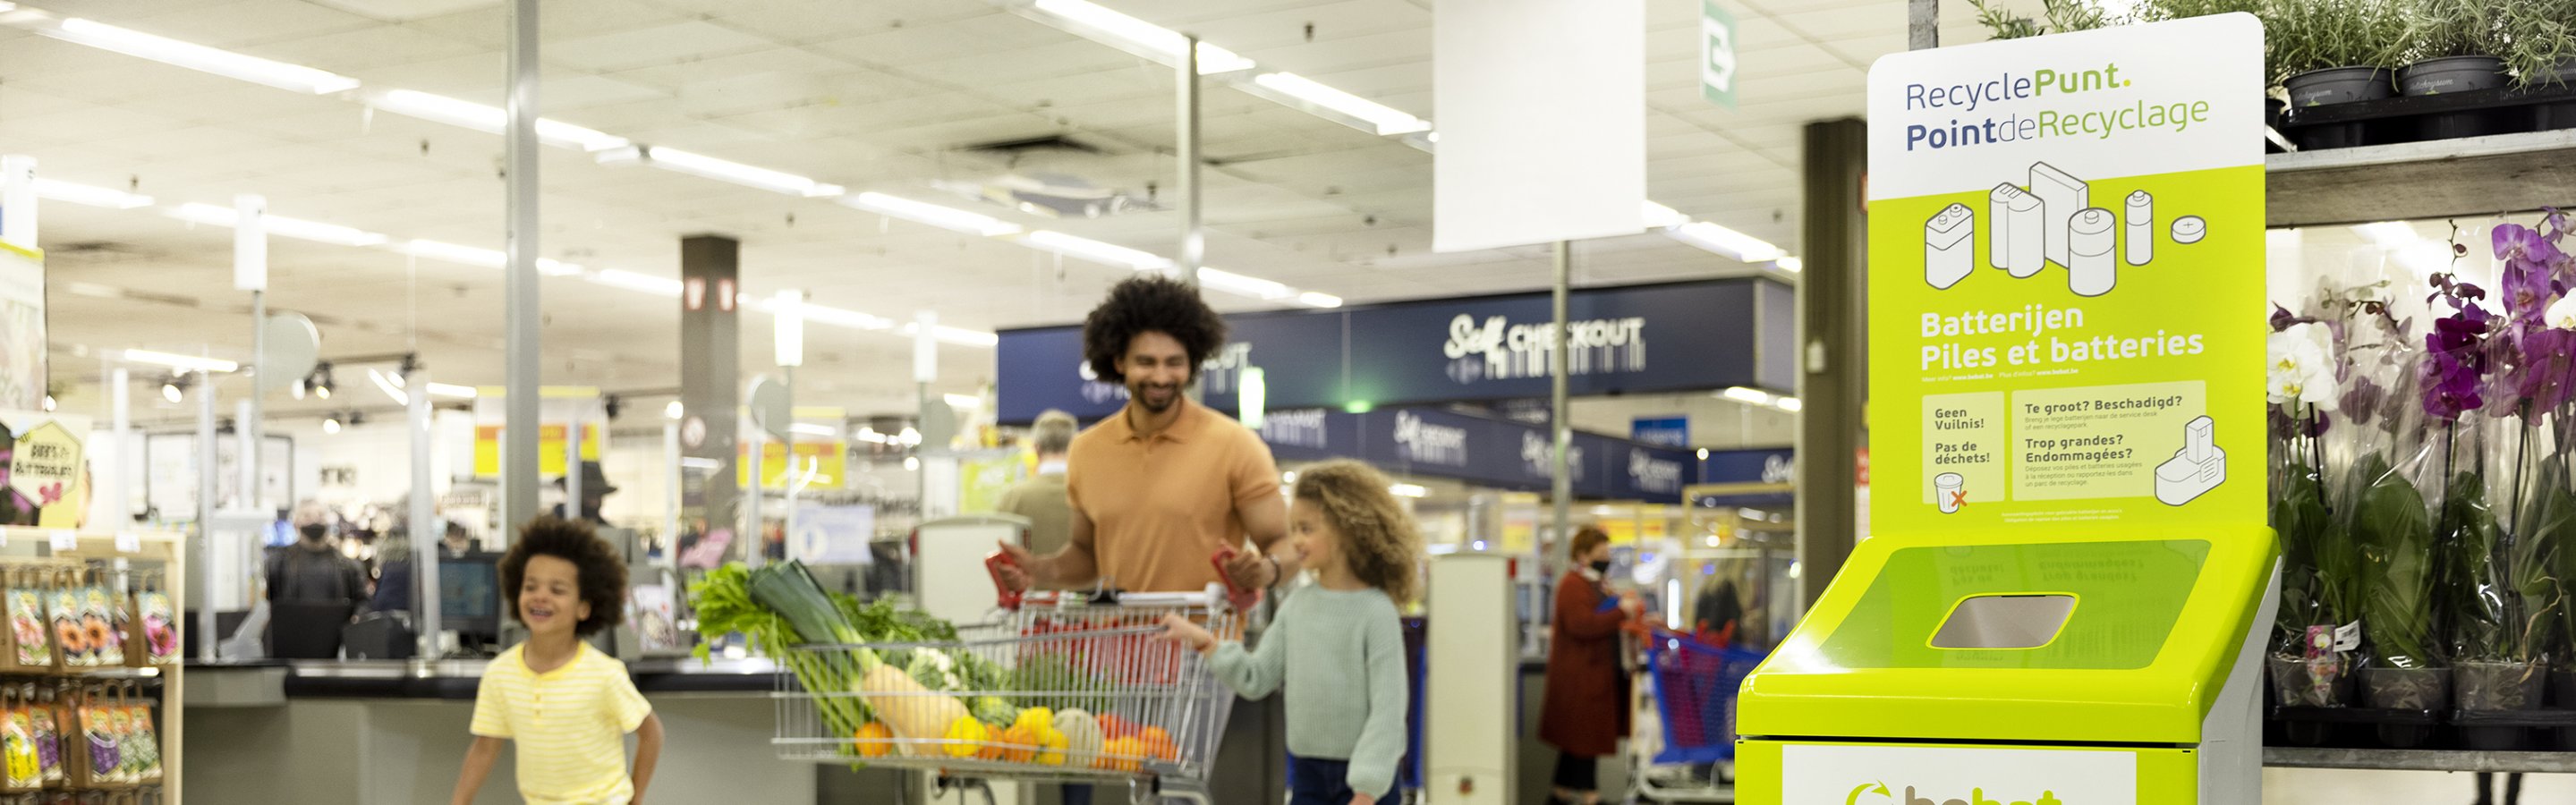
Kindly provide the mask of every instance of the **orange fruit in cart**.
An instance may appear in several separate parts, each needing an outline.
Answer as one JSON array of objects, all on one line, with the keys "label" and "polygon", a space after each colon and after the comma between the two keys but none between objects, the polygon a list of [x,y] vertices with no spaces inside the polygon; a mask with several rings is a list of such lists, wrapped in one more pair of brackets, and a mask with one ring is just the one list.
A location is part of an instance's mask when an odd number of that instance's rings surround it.
[{"label": "orange fruit in cart", "polygon": [[1135,772],[1141,768],[1141,761],[1146,755],[1148,751],[1139,738],[1130,736],[1114,739],[1108,742],[1104,748],[1100,764],[1102,768],[1124,772]]},{"label": "orange fruit in cart", "polygon": [[1025,725],[1011,726],[1002,732],[1000,739],[1000,759],[1015,763],[1028,763],[1034,759],[1042,739],[1035,729]]},{"label": "orange fruit in cart", "polygon": [[890,753],[893,743],[893,735],[891,730],[886,724],[879,722],[870,722],[857,729],[854,738],[859,753],[865,757],[883,757]]},{"label": "orange fruit in cart", "polygon": [[1146,750],[1151,756],[1169,760],[1177,760],[1177,747],[1166,731],[1159,727],[1147,727],[1139,733],[1138,738]]},{"label": "orange fruit in cart", "polygon": [[986,725],[985,742],[978,748],[974,754],[978,759],[987,760],[999,760],[1003,758],[1005,750],[1003,743],[1006,730],[1000,726]]}]

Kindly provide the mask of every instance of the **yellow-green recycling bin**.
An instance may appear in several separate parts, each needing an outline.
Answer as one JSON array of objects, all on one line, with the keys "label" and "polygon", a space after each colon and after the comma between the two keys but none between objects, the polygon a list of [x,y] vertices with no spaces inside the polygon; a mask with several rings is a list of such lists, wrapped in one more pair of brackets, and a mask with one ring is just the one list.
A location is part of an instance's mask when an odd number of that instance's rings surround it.
[{"label": "yellow-green recycling bin", "polygon": [[1744,682],[1739,699],[1738,802],[1759,805],[2252,805],[2260,801],[2260,659],[2275,607],[2279,553],[2273,533],[2265,527],[2163,529],[2075,524],[2056,531],[2005,536],[1880,537],[1863,542],[1790,638]]}]

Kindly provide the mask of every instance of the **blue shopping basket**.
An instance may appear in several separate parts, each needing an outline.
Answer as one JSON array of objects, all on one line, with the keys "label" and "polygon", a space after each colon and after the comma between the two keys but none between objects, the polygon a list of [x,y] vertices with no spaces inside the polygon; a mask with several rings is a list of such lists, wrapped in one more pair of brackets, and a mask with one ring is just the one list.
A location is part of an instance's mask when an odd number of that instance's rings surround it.
[{"label": "blue shopping basket", "polygon": [[1690,635],[1659,629],[1652,633],[1647,649],[1647,666],[1663,731],[1664,749],[1653,759],[1656,764],[1710,763],[1734,758],[1736,695],[1745,677],[1766,657],[1760,653],[1706,643]]}]

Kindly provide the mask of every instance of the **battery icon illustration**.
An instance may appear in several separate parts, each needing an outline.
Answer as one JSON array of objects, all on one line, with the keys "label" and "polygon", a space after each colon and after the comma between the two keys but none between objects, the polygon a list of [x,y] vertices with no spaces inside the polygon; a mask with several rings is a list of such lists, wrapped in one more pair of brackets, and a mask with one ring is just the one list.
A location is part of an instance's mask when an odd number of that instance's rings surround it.
[{"label": "battery icon illustration", "polygon": [[2077,295],[2090,297],[2103,295],[2111,290],[2116,280],[2117,260],[2114,254],[2113,233],[2115,217],[2108,209],[2090,208],[2076,213],[2068,222],[2070,259],[2069,267],[2069,289]]},{"label": "battery icon illustration", "polygon": [[2152,195],[2143,190],[2138,190],[2127,196],[2124,206],[2124,252],[2127,263],[2132,266],[2144,266],[2152,260],[2155,235]]},{"label": "battery icon illustration", "polygon": [[1995,267],[2006,269],[2016,278],[2029,278],[2045,268],[2045,223],[2042,205],[2038,198],[2008,182],[1999,185],[1990,192],[1988,227],[1990,233],[1989,260]]},{"label": "battery icon illustration", "polygon": [[2043,208],[2046,256],[2048,260],[2071,268],[2069,245],[2069,222],[2076,213],[2090,207],[2089,184],[2045,163],[2034,163],[2030,170],[2030,193],[2038,198]]},{"label": "battery icon illustration", "polygon": [[1948,289],[1967,277],[1974,269],[1975,225],[1973,211],[1963,204],[1953,203],[1929,219],[1925,225],[1925,279],[1935,288]]}]

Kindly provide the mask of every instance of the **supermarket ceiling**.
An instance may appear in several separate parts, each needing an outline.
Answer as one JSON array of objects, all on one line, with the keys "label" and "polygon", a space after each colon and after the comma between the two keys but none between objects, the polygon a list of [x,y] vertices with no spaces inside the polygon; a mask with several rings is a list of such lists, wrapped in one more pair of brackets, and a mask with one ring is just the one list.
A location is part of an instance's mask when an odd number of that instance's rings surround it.
[{"label": "supermarket ceiling", "polygon": [[[942,391],[970,391],[990,378],[992,329],[1075,320],[1110,282],[1173,253],[1173,70],[1049,12],[1068,5],[1011,0],[546,0],[542,109],[560,124],[543,156],[544,252],[565,272],[546,281],[546,382],[633,390],[676,386],[676,239],[710,231],[741,238],[747,293],[804,288],[834,319],[809,326],[808,400],[864,410],[901,410],[910,396],[906,326],[918,311],[937,311],[944,338]],[[501,272],[478,263],[503,240],[502,139],[473,126],[476,106],[502,104],[506,13],[499,0],[33,0],[0,17],[0,151],[35,155],[57,198],[103,190],[137,194],[45,203],[56,382],[75,387],[100,374],[100,352],[134,347],[241,358],[248,352],[247,295],[230,290],[228,209],[236,193],[264,194],[271,216],[325,224],[291,239],[272,224],[272,308],[305,312],[322,324],[325,356],[421,350],[443,383],[500,382]],[[1549,269],[1542,249],[1430,254],[1432,157],[1400,123],[1369,131],[1247,90],[1249,74],[1207,80],[1203,104],[1208,264],[1244,278],[1210,298],[1229,311],[1540,288]],[[1727,0],[1741,23],[1741,107],[1723,110],[1700,100],[1695,67],[1700,0],[1648,0],[1649,197],[1684,216],[1796,250],[1801,123],[1862,112],[1863,71],[1875,57],[1904,48],[1903,0]],[[1431,111],[1430,0],[1096,0],[1098,5],[1350,94],[1401,120]],[[1657,232],[1579,246],[1578,283],[1644,282],[1773,270]],[[272,76],[268,86],[117,52],[134,45],[70,17],[325,72]],[[768,363],[767,317],[745,317],[746,366]],[[691,154],[776,172],[727,181]],[[1945,36],[1971,36],[1964,10],[1952,9]],[[975,215],[894,207],[907,199]]]}]

